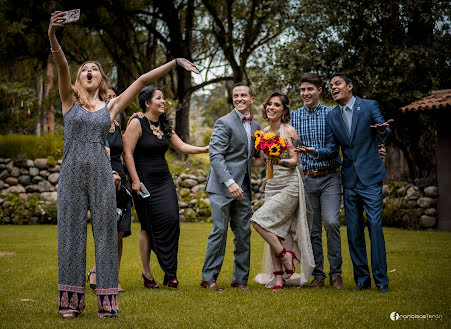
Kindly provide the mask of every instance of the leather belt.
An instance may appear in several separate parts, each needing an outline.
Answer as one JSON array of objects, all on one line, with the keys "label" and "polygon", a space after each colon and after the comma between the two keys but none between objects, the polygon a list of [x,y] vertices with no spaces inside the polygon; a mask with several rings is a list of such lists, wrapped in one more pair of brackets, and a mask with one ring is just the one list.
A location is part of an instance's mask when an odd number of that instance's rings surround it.
[{"label": "leather belt", "polygon": [[340,171],[339,168],[334,168],[332,169],[323,170],[315,171],[304,171],[304,175],[307,175],[311,177],[315,177],[324,176],[331,173],[335,173]]}]

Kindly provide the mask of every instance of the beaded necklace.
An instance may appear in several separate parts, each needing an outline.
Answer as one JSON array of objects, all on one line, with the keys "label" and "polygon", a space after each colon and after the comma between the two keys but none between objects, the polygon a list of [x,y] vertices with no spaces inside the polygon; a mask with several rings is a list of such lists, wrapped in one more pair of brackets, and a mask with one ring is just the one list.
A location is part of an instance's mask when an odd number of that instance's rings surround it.
[{"label": "beaded necklace", "polygon": [[162,139],[163,135],[163,131],[161,130],[159,122],[155,123],[148,119],[150,128],[155,136],[157,136],[158,139]]}]

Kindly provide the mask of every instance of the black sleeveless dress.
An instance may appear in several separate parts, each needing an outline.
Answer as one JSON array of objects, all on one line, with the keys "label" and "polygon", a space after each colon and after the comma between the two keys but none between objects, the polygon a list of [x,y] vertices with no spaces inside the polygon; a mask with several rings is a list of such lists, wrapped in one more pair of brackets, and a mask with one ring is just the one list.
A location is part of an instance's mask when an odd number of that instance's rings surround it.
[{"label": "black sleeveless dress", "polygon": [[[127,179],[125,170],[122,161],[121,156],[123,152],[123,143],[121,131],[119,126],[114,123],[115,129],[113,133],[109,132],[107,135],[107,141],[109,145],[110,151],[110,158],[112,170],[116,171],[120,175],[121,179],[121,185],[130,190],[127,183]],[[131,203],[127,206],[126,211],[122,217],[121,220],[117,221],[117,232],[124,232],[123,238],[131,235]]]},{"label": "black sleeveless dress", "polygon": [[180,230],[179,223],[179,211],[176,190],[165,158],[165,154],[169,147],[168,137],[164,136],[159,140],[150,128],[150,122],[146,117],[140,118],[135,116],[134,120],[139,120],[141,125],[142,135],[138,140],[133,154],[136,170],[140,180],[148,190],[150,194],[148,198],[143,198],[138,194],[134,192],[133,195],[134,202],[138,217],[141,224],[141,229],[146,231],[150,239],[151,248],[155,253],[162,269],[169,277],[175,277],[177,270],[177,259]]}]

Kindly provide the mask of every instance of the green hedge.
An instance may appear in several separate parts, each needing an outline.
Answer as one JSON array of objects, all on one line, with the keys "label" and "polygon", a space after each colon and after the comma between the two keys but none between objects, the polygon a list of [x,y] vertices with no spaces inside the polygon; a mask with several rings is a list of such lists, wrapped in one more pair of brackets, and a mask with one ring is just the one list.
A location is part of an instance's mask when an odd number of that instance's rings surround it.
[{"label": "green hedge", "polygon": [[10,135],[0,135],[0,157],[16,159],[24,157],[30,159],[54,157],[56,159],[61,159],[63,151],[64,143],[63,135],[59,135],[47,134],[41,137],[30,135],[8,134]]},{"label": "green hedge", "polygon": [[57,210],[56,201],[45,202],[39,201],[40,197],[38,193],[33,194],[26,200],[21,197],[18,192],[12,192],[4,197],[0,206],[0,223],[5,224],[27,224],[31,223],[50,224],[57,224]]},{"label": "green hedge", "polygon": [[186,221],[191,222],[211,222],[211,208],[210,204],[201,199],[208,199],[208,193],[204,191],[196,193],[192,193],[189,188],[181,188],[179,200],[187,204],[191,204],[195,207],[186,208],[182,209],[182,213],[185,217]]}]

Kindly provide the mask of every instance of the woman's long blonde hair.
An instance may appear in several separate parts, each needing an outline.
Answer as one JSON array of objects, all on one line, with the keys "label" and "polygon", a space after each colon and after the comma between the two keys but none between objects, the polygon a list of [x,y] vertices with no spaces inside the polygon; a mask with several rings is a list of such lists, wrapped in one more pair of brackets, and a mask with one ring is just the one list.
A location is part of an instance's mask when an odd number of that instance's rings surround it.
[{"label": "woman's long blonde hair", "polygon": [[99,86],[99,97],[101,101],[106,101],[108,97],[108,91],[110,84],[109,78],[105,73],[100,63],[96,61],[87,61],[80,66],[78,70],[75,83],[72,87],[74,93],[76,98],[76,102],[82,106],[87,107],[93,107],[94,105],[89,102],[88,92],[81,84],[80,79],[80,75],[84,66],[89,63],[92,63],[98,66],[102,77],[101,82]]}]

